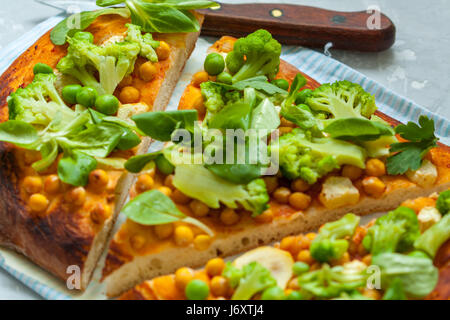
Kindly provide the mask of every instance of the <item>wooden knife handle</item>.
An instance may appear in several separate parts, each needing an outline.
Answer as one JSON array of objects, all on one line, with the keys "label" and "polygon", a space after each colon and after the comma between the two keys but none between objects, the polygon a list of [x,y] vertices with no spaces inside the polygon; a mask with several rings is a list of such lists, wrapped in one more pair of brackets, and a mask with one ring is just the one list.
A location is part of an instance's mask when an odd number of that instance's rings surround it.
[{"label": "wooden knife handle", "polygon": [[383,14],[379,14],[379,25],[375,26],[377,21],[375,16],[364,11],[360,12],[338,12],[307,6],[284,4],[272,4],[255,3],[251,4],[220,4],[220,7],[198,10],[206,16],[202,29],[202,35],[217,36],[227,35],[241,37],[258,29],[265,29],[272,33],[275,38],[284,44],[299,45],[310,47],[322,47],[329,42],[333,42],[333,48],[349,50],[375,52],[386,50],[394,44],[396,30],[392,21]]}]

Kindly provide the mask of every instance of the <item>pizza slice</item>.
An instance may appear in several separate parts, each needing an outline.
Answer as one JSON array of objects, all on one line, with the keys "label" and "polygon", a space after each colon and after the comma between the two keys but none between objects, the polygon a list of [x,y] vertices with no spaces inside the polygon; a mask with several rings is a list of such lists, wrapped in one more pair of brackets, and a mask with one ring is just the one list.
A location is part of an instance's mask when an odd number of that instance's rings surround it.
[{"label": "pizza slice", "polygon": [[[217,256],[228,256],[279,240],[286,236],[312,230],[329,221],[338,219],[348,212],[360,215],[394,209],[406,199],[444,190],[450,187],[449,147],[436,144],[433,121],[423,117],[419,125],[411,123],[403,125],[376,110],[375,99],[358,85],[347,81],[321,85],[286,62],[280,60],[281,46],[267,31],[261,30],[238,40],[225,36],[212,46],[204,64],[205,70],[194,75],[181,100],[179,110],[135,118],[136,123],[155,139],[168,142],[164,150],[130,159],[125,166],[128,170],[140,173],[131,195],[133,199],[122,211],[128,217],[111,242],[103,273],[109,295],[115,296],[146,279],[170,273],[183,266],[198,267]],[[281,136],[262,145],[278,156],[279,170],[268,174],[262,160],[251,163],[245,155],[243,162],[206,162],[227,148],[222,135],[227,129],[259,129],[266,135],[277,129]],[[171,141],[181,137],[180,128],[191,138],[200,132],[203,142],[199,145]],[[187,164],[180,160],[185,152],[191,161]],[[259,149],[244,154],[261,154]],[[244,151],[248,139],[243,138]],[[232,139],[231,147],[237,147]]]},{"label": "pizza slice", "polygon": [[[98,12],[82,12],[81,19],[95,18],[86,30],[77,32],[65,29],[67,21],[63,21],[52,32],[48,32],[16,60],[1,77],[0,99],[1,103],[0,146],[1,161],[0,172],[1,187],[0,218],[0,244],[20,252],[37,264],[61,279],[68,279],[78,267],[82,279],[72,278],[77,289],[85,289],[90,281],[93,271],[106,244],[117,214],[125,201],[134,178],[123,169],[123,164],[129,157],[147,151],[150,139],[141,135],[129,120],[131,116],[139,113],[165,109],[183,68],[195,45],[199,32],[156,33],[144,32],[142,25],[132,24],[126,9],[106,9]],[[185,11],[199,27],[204,19],[201,15]]]},{"label": "pizza slice", "polygon": [[196,270],[186,267],[179,268],[174,274],[162,276],[143,282],[119,297],[123,300],[251,300],[300,300],[323,299],[356,300],[401,300],[410,299],[447,300],[450,296],[448,283],[450,266],[449,252],[450,248],[450,219],[449,208],[450,190],[442,193],[405,201],[402,206],[363,226],[359,226],[359,217],[349,213],[339,220],[323,225],[318,232],[286,237],[272,247],[263,246],[247,252],[230,262],[226,262],[221,258],[214,258],[208,261],[203,268]]}]

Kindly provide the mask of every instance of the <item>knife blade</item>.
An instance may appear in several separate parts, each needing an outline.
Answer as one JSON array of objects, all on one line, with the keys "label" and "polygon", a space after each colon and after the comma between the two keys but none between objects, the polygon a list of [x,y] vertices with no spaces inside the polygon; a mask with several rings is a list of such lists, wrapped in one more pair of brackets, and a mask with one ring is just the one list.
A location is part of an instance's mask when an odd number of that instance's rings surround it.
[{"label": "knife blade", "polygon": [[95,1],[87,0],[34,0],[38,3],[46,5],[55,8],[63,10],[70,14],[70,13],[74,13],[71,11],[76,11],[78,8],[78,11],[90,11],[99,9],[99,8],[95,3]]}]

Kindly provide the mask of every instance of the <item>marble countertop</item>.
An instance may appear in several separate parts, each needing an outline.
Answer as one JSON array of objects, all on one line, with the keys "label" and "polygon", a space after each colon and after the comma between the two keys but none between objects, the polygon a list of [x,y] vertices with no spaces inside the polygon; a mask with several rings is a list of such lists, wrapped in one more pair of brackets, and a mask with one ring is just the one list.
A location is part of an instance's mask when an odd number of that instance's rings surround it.
[{"label": "marble countertop", "polygon": [[[450,64],[448,59],[450,51],[450,29],[447,25],[450,20],[450,7],[447,0],[435,0],[431,2],[416,0],[358,0],[346,1],[324,0],[292,0],[280,1],[272,0],[259,2],[284,2],[323,7],[329,9],[347,11],[359,11],[366,10],[370,6],[376,5],[393,20],[397,27],[397,39],[395,45],[389,50],[379,53],[359,53],[330,50],[332,57],[348,65],[396,92],[420,104],[431,111],[450,119]],[[17,0],[0,7],[0,50],[39,23],[62,11],[37,3],[33,0]],[[38,295],[0,269],[0,299],[39,299]],[[256,1],[222,1],[226,2],[258,2]]]}]

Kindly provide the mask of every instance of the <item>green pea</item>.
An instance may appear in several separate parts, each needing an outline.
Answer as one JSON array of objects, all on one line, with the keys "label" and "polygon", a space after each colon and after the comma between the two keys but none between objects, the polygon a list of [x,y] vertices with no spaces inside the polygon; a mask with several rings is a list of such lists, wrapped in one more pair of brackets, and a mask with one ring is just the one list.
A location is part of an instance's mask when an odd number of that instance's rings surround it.
[{"label": "green pea", "polygon": [[232,75],[227,72],[221,72],[217,77],[217,82],[218,82],[226,84],[232,84]]},{"label": "green pea", "polygon": [[75,33],[74,38],[78,40],[86,40],[93,44],[94,41],[94,36],[90,32],[86,32],[80,31]]},{"label": "green pea", "polygon": [[264,291],[261,297],[261,300],[284,300],[285,297],[283,289],[277,286],[275,286],[264,290]]},{"label": "green pea", "polygon": [[117,146],[117,149],[122,150],[128,150],[140,144],[141,140],[137,134],[132,131],[133,130],[126,128],[122,128],[124,129],[124,133],[121,137]]},{"label": "green pea", "polygon": [[204,281],[197,279],[195,279],[190,281],[187,285],[185,289],[185,294],[188,300],[204,300],[208,297],[209,293],[209,286]]},{"label": "green pea", "polygon": [[210,75],[217,75],[224,71],[225,66],[225,62],[223,56],[217,53],[210,53],[206,58],[204,64],[204,68],[206,72]]},{"label": "green pea", "polygon": [[174,167],[163,155],[159,155],[155,160],[156,165],[157,167],[160,172],[166,175],[168,175],[174,172]]},{"label": "green pea", "polygon": [[413,251],[408,254],[408,256],[410,256],[420,258],[430,259],[430,258],[425,252],[421,251]]},{"label": "green pea", "polygon": [[77,103],[77,95],[80,91],[82,88],[82,86],[77,84],[72,84],[74,85],[68,85],[63,88],[62,93],[63,100],[67,103],[72,105]]},{"label": "green pea", "polygon": [[97,91],[93,88],[88,87],[84,87],[77,93],[76,98],[77,103],[78,103],[86,107],[93,107],[95,104],[97,96]]},{"label": "green pea", "polygon": [[100,112],[107,115],[113,115],[117,113],[119,106],[119,101],[115,96],[110,94],[106,94],[98,97],[97,98],[95,102],[95,109]]},{"label": "green pea", "polygon": [[293,266],[293,273],[298,276],[309,271],[309,265],[303,262],[295,262]]},{"label": "green pea", "polygon": [[275,79],[277,80],[273,80],[272,83],[273,84],[282,89],[288,91],[289,89],[289,82],[287,80],[283,79]]},{"label": "green pea", "polygon": [[49,65],[42,63],[38,63],[34,65],[33,72],[35,75],[40,73],[45,74],[53,74],[53,70]]},{"label": "green pea", "polygon": [[294,291],[292,292],[287,296],[287,300],[304,300],[304,299],[303,295],[299,292],[298,291]]},{"label": "green pea", "polygon": [[313,90],[309,89],[306,89],[301,91],[297,94],[295,102],[297,105],[299,104],[303,104],[307,101],[306,100],[311,94]]}]

